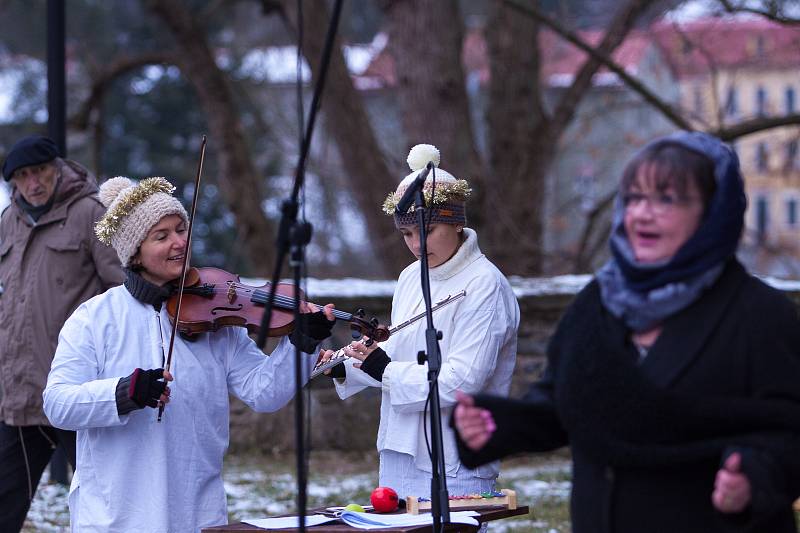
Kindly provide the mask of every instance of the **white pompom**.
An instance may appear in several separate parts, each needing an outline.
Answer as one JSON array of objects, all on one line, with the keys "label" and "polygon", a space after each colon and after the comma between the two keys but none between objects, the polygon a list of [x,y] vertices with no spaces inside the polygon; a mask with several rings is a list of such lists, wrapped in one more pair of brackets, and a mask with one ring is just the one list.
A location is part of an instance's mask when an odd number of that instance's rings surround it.
[{"label": "white pompom", "polygon": [[128,178],[119,176],[108,180],[101,185],[99,189],[99,199],[105,207],[109,207],[122,191],[135,186],[134,182]]},{"label": "white pompom", "polygon": [[410,151],[407,160],[407,162],[412,171],[416,171],[425,168],[429,162],[433,162],[434,166],[438,167],[440,160],[440,152],[435,146],[428,144],[417,144]]}]

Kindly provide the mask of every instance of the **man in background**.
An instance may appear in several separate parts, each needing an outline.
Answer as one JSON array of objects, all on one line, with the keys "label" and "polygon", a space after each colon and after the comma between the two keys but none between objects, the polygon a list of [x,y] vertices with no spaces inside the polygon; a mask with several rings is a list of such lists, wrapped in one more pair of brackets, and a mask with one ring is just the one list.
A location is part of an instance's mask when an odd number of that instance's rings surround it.
[{"label": "man in background", "polygon": [[94,224],[106,210],[96,196],[98,189],[95,177],[80,164],[60,157],[55,143],[47,137],[35,135],[20,139],[8,153],[2,167],[3,178],[11,184],[11,202],[0,217],[0,404],[0,531],[11,532],[21,529],[42,474],[58,444],[63,445],[71,465],[75,467],[75,433],[52,428],[42,410],[42,394],[63,323],[82,302],[123,281],[124,275],[114,249],[101,244],[94,235]]}]

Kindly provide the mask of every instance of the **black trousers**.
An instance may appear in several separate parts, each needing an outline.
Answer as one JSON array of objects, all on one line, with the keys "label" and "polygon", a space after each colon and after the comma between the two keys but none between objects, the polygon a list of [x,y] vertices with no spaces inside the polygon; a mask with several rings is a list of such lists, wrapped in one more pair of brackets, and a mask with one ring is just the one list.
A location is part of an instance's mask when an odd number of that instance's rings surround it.
[{"label": "black trousers", "polygon": [[42,474],[59,443],[64,446],[71,465],[75,467],[76,447],[76,432],[62,430],[47,426],[10,426],[0,421],[0,532],[19,532],[22,527]]}]

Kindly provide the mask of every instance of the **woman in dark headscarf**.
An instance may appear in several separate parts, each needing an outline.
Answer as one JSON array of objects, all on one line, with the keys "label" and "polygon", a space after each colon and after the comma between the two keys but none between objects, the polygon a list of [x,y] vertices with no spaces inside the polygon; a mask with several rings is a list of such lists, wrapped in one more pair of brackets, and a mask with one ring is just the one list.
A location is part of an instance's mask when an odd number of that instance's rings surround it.
[{"label": "woman in dark headscarf", "polygon": [[791,502],[800,494],[800,323],[795,306],[783,295],[747,273],[734,255],[742,231],[746,199],[737,157],[730,148],[708,134],[681,132],[649,143],[625,168],[616,205],[611,245],[612,257],[569,307],[549,345],[547,372],[522,400],[462,395],[454,416],[462,461],[469,467],[522,451],[544,451],[570,445],[573,457],[572,518],[573,532],[796,532]]}]

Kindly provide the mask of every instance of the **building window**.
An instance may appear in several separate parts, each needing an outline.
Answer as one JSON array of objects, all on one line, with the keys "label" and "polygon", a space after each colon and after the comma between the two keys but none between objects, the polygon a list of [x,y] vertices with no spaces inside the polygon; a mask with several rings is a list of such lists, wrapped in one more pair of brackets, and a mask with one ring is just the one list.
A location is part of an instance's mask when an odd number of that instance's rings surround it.
[{"label": "building window", "polygon": [[797,227],[797,201],[794,197],[787,200],[786,205],[787,225],[792,228]]},{"label": "building window", "polygon": [[725,104],[725,111],[726,115],[732,117],[738,115],[738,97],[736,88],[732,86],[728,88]]},{"label": "building window", "polygon": [[763,35],[758,35],[756,39],[756,53],[757,57],[764,57],[766,52],[765,39]]},{"label": "building window", "polygon": [[785,102],[786,114],[791,114],[795,112],[795,92],[794,88],[790,86],[786,88],[785,95]]},{"label": "building window", "polygon": [[798,165],[798,153],[799,149],[798,144],[798,139],[792,139],[787,142],[786,147],[786,158],[785,169],[788,171],[794,170],[800,168],[800,165]]},{"label": "building window", "polygon": [[768,158],[768,150],[767,146],[765,142],[760,142],[757,147],[756,156],[756,167],[759,173],[767,173],[769,165]]},{"label": "building window", "polygon": [[766,91],[763,87],[759,86],[756,93],[756,107],[758,116],[765,116],[767,112],[767,95]]},{"label": "building window", "polygon": [[769,220],[768,203],[767,198],[763,196],[759,196],[756,201],[756,231],[758,240],[762,242],[764,241],[767,232]]}]

